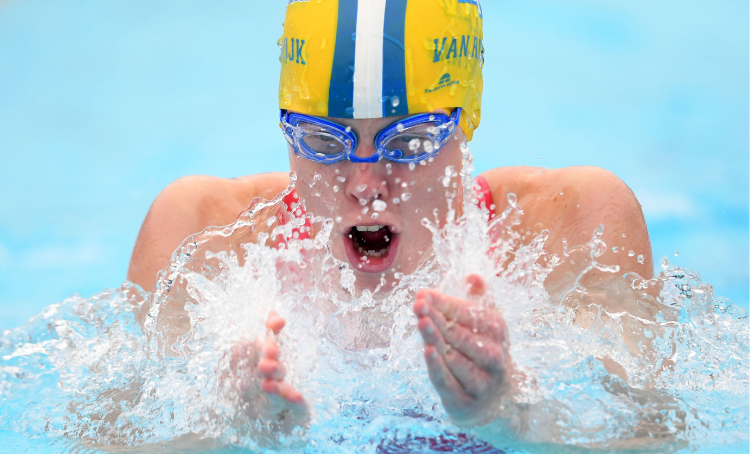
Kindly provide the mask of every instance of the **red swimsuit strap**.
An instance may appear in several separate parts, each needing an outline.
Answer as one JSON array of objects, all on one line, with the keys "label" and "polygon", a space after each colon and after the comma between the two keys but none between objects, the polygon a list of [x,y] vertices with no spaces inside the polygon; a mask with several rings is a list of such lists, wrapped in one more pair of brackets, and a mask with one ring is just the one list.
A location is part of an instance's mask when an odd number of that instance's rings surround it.
[{"label": "red swimsuit strap", "polygon": [[487,181],[483,176],[479,175],[474,180],[474,188],[476,192],[478,201],[477,205],[481,208],[484,206],[489,212],[489,220],[492,220],[495,216],[495,207],[493,203],[492,193],[491,192]]}]

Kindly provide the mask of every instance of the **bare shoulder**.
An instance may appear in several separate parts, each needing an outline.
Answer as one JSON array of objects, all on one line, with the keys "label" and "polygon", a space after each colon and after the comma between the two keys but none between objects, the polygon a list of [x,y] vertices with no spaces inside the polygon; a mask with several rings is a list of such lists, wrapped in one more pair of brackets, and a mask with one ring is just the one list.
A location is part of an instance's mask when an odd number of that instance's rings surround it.
[{"label": "bare shoulder", "polygon": [[128,271],[127,279],[140,285],[145,289],[149,290],[153,288],[158,271],[167,266],[173,252],[187,236],[200,231],[209,226],[221,226],[234,222],[238,214],[247,207],[255,197],[272,198],[289,184],[288,173],[276,172],[229,179],[207,176],[189,176],[178,179],[165,188],[154,201],[140,229],[132,255]]},{"label": "bare shoulder", "polygon": [[632,190],[619,178],[608,170],[591,166],[583,166],[557,169],[548,169],[529,167],[507,167],[493,169],[481,174],[487,179],[498,213],[507,207],[507,195],[514,192],[524,213],[521,229],[529,232],[529,238],[547,228],[551,232],[546,248],[552,253],[561,253],[564,238],[570,246],[586,243],[599,225],[605,225],[603,239],[608,246],[607,251],[599,260],[606,264],[619,265],[622,273],[632,271],[649,279],[653,272],[653,261],[647,228],[640,204]]}]

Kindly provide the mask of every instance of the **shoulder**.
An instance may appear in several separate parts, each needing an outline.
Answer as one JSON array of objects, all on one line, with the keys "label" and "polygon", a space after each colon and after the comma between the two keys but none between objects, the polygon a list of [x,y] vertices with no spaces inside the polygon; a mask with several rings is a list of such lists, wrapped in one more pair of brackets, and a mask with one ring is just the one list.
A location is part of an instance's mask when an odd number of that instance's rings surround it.
[{"label": "shoulder", "polygon": [[[509,167],[492,169],[481,174],[487,181],[498,213],[507,207],[507,195],[514,192],[524,213],[522,226],[533,234],[545,229],[549,229],[548,251],[555,253],[561,253],[563,238],[571,246],[584,243],[590,240],[595,229],[600,225],[604,225],[603,239],[608,246],[607,251],[601,258],[602,263],[619,265],[622,272],[633,271],[649,279],[653,271],[653,262],[647,228],[640,204],[632,190],[611,171],[592,166],[582,166],[557,169],[548,169],[528,167]],[[638,260],[639,255],[644,256],[641,264]],[[628,254],[632,249],[633,257]],[[619,252],[613,252],[613,246]]]},{"label": "shoulder", "polygon": [[209,226],[220,226],[232,223],[238,214],[248,206],[255,197],[272,198],[289,184],[288,174],[280,172],[254,175],[232,179],[196,175],[183,177],[168,185],[157,197],[152,204],[140,229],[132,255],[127,278],[148,290],[152,288],[158,272],[168,264],[173,252],[187,236],[200,231]]}]

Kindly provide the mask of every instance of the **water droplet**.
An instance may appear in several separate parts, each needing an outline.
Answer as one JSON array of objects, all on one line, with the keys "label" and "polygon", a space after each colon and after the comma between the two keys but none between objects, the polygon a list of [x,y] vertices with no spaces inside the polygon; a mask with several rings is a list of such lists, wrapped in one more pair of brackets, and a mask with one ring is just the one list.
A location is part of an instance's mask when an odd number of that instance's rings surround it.
[{"label": "water droplet", "polygon": [[405,193],[401,194],[401,200],[405,202],[409,200],[411,196],[411,194],[407,192],[408,193]]},{"label": "water droplet", "polygon": [[379,213],[377,212],[373,212],[371,216],[373,219],[377,219],[379,217]]},{"label": "water droplet", "polygon": [[[412,171],[416,168],[416,165],[412,162],[411,161],[408,165],[409,170]],[[422,163],[425,161],[420,162]]]},{"label": "water droplet", "polygon": [[618,252],[619,248],[615,246],[616,247],[612,247],[612,251],[616,253]]},{"label": "water droplet", "polygon": [[625,238],[626,236],[626,234],[624,233],[622,233],[622,237]]},{"label": "water droplet", "polygon": [[398,123],[396,127],[398,132],[403,132],[405,128],[404,127],[402,123]]},{"label": "water droplet", "polygon": [[337,175],[336,180],[342,183],[344,183],[346,180],[346,178],[342,176],[338,176]]},{"label": "water droplet", "polygon": [[679,251],[676,251],[674,255],[675,257],[679,256]]},{"label": "water droplet", "polygon": [[384,211],[387,207],[387,203],[381,200],[374,200],[372,203],[373,209],[380,212]]},{"label": "water droplet", "polygon": [[274,216],[270,217],[269,217],[266,222],[266,226],[270,227],[272,225],[276,222],[277,218]]},{"label": "water droplet", "polygon": [[400,98],[397,96],[392,96],[391,99],[391,104],[393,107],[397,107],[400,103]]},{"label": "water droplet", "polygon": [[362,208],[361,213],[363,214],[367,214],[369,211],[369,207],[365,206],[366,207]]},{"label": "water droplet", "polygon": [[644,261],[644,256],[642,255],[638,255],[637,257],[637,261],[639,264],[643,264],[645,260]]},{"label": "water droplet", "polygon": [[340,223],[342,221],[342,217],[341,216],[337,216],[335,219],[336,224],[337,223]]},{"label": "water droplet", "polygon": [[396,197],[397,198],[393,198],[392,201],[393,204],[398,204],[400,203],[400,199]]},{"label": "water droplet", "polygon": [[425,140],[423,143],[423,147],[425,151],[425,152],[430,153],[435,149],[434,143],[430,140]]},{"label": "water droplet", "polygon": [[355,188],[357,193],[360,193],[366,190],[364,189],[367,189],[367,184],[363,184],[359,185]]},{"label": "water droplet", "polygon": [[666,270],[665,271],[669,268],[669,262],[667,258],[665,257],[663,257],[660,261],[661,266],[662,270]]},{"label": "water droplet", "polygon": [[352,129],[351,126],[347,126],[345,129],[346,132],[349,133],[350,133]]},{"label": "water droplet", "polygon": [[420,139],[416,138],[413,138],[409,143],[409,148],[411,151],[415,151],[419,149],[421,144],[421,143]]},{"label": "water droplet", "polygon": [[339,192],[339,187],[336,185],[334,185],[333,188],[332,188],[335,193]]},{"label": "water droplet", "polygon": [[631,257],[635,256],[635,254],[633,250],[631,250],[628,252],[628,256]]}]

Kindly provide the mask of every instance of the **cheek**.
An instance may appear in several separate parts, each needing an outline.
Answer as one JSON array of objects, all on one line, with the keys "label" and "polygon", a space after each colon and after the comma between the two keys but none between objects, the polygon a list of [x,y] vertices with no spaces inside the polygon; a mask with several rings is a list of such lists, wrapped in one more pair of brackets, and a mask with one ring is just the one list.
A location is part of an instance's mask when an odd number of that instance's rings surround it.
[{"label": "cheek", "polygon": [[330,217],[335,217],[342,198],[344,193],[342,184],[337,181],[336,167],[333,165],[325,165],[312,162],[308,160],[297,159],[297,180],[296,189],[299,196],[304,199],[307,211],[319,216]]}]

